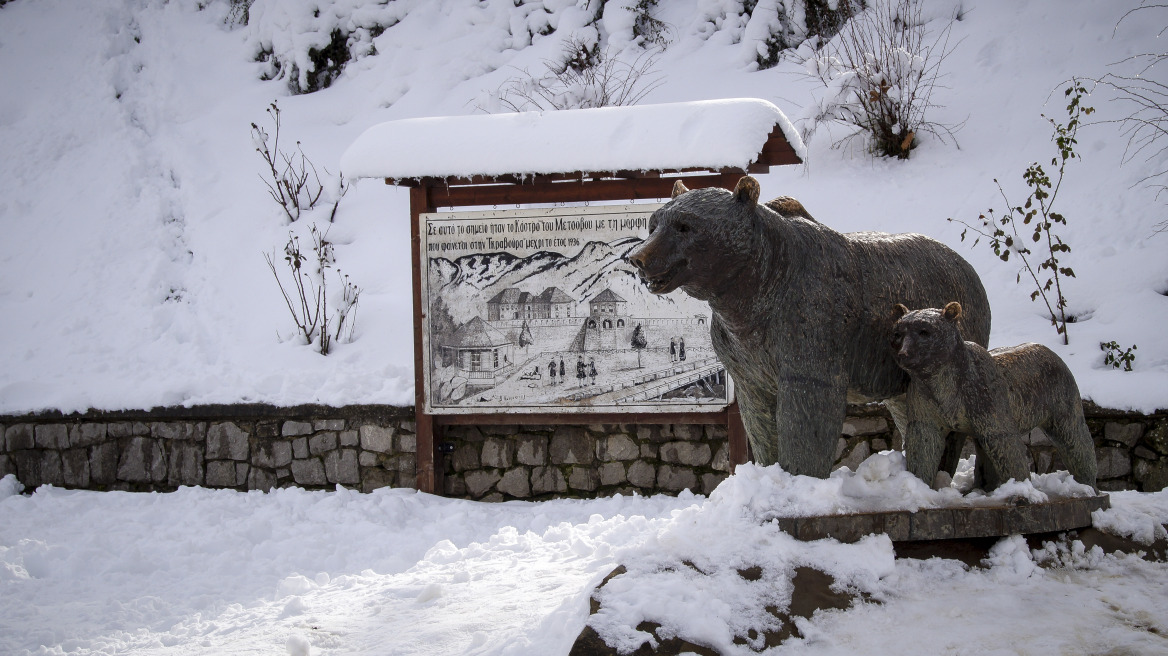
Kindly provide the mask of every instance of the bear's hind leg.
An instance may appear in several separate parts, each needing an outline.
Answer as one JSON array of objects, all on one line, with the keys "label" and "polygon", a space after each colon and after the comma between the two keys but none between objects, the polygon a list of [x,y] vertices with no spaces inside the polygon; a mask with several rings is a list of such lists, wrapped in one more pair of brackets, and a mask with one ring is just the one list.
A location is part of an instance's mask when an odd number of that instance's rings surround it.
[{"label": "bear's hind leg", "polygon": [[1012,479],[1020,482],[1029,480],[1029,462],[1026,449],[1019,436],[1000,434],[983,436],[977,439],[979,460],[982,460],[982,470],[984,478],[984,490],[988,493]]},{"label": "bear's hind leg", "polygon": [[1093,439],[1082,415],[1081,406],[1077,406],[1076,411],[1052,421],[1050,427],[1045,429],[1068,469],[1078,483],[1088,485],[1097,490],[1097,463]]},{"label": "bear's hind leg", "polygon": [[805,376],[786,376],[778,387],[774,406],[774,415],[777,428],[777,462],[789,473],[828,479],[833,464],[836,449],[846,415],[846,383]]}]

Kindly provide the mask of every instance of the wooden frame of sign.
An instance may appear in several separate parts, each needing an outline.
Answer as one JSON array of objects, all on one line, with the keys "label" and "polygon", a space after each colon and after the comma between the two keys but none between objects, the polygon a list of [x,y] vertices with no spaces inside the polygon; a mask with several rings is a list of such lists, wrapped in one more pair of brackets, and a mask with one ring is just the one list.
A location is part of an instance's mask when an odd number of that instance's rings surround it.
[{"label": "wooden frame of sign", "polygon": [[712,412],[619,412],[435,414],[426,411],[423,325],[427,309],[423,297],[423,215],[447,208],[634,200],[669,199],[675,181],[681,179],[689,189],[717,186],[732,190],[743,174],[768,172],[771,166],[802,162],[777,125],[748,169],[592,172],[562,173],[530,176],[470,177],[428,177],[417,179],[385,179],[386,183],[410,188],[410,211],[414,329],[415,403],[417,447],[417,490],[440,495],[443,490],[441,440],[444,425],[532,425],[629,424],[694,424],[723,425],[727,427],[731,468],[749,460],[745,433],[736,402]]}]

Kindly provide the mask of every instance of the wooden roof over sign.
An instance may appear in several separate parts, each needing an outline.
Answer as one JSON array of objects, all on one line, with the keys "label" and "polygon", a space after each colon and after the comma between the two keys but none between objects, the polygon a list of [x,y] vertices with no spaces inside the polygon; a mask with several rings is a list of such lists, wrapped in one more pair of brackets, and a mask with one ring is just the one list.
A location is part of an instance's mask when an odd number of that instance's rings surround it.
[{"label": "wooden roof over sign", "polygon": [[652,179],[699,172],[726,176],[767,172],[771,166],[801,163],[804,150],[796,130],[776,106],[760,99],[733,99],[590,109],[407,119],[387,122],[370,128],[346,151],[341,162],[342,171],[350,178],[381,177],[389,183],[410,186],[527,184],[571,181]]}]

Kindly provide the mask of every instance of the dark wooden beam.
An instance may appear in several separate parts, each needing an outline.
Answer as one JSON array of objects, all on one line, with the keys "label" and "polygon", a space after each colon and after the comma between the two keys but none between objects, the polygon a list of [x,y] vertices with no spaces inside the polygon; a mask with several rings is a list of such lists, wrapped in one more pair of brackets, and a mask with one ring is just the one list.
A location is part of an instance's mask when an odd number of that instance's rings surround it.
[{"label": "dark wooden beam", "polygon": [[592,412],[572,413],[516,413],[494,414],[452,415],[440,415],[433,418],[434,422],[440,426],[473,425],[575,425],[602,424],[626,424],[630,425],[651,424],[659,425],[670,424],[694,424],[727,425],[727,412],[724,408],[716,411],[701,413],[692,412],[630,413],[596,413]]},{"label": "dark wooden beam", "polygon": [[640,178],[579,182],[571,181],[505,185],[451,186],[444,185],[429,187],[431,201],[435,207],[461,207],[570,202],[636,200],[669,198],[675,181],[681,179],[688,187],[697,188],[716,186],[732,189],[741,177],[741,173],[721,173],[669,178]]}]

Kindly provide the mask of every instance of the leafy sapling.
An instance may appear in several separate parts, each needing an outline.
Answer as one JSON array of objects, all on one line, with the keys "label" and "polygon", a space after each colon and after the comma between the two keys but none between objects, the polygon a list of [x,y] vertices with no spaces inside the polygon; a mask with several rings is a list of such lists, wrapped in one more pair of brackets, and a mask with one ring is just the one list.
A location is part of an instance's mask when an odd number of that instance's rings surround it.
[{"label": "leafy sapling", "polygon": [[[1076,79],[1065,91],[1068,118],[1065,124],[1043,115],[1053,128],[1052,138],[1059,153],[1050,160],[1056,172],[1052,178],[1039,162],[1031,163],[1022,176],[1031,191],[1022,205],[1013,206],[998,180],[994,181],[1008,209],[999,215],[992,208],[979,216],[976,224],[957,219],[948,218],[965,226],[960,238],[964,241],[971,230],[978,236],[973,241],[974,248],[983,237],[1002,262],[1008,262],[1011,254],[1016,254],[1023,263],[1016,279],[1020,283],[1024,272],[1036,287],[1030,296],[1032,301],[1042,298],[1051,322],[1063,339],[1063,344],[1068,344],[1067,323],[1075,320],[1066,313],[1067,303],[1062,286],[1066,278],[1076,277],[1074,271],[1061,260],[1071,249],[1056,232],[1058,226],[1067,224],[1066,217],[1054,209],[1064,178],[1066,163],[1080,157],[1075,151],[1077,133],[1084,117],[1095,111],[1081,102],[1088,92]],[[1027,244],[1027,240],[1040,250],[1036,253]]]},{"label": "leafy sapling", "polygon": [[1128,372],[1133,371],[1133,367],[1135,358],[1133,351],[1137,350],[1137,346],[1133,345],[1126,350],[1122,349],[1117,341],[1113,340],[1105,343],[1101,341],[1100,348],[1104,353],[1104,364],[1109,365],[1116,369],[1123,368],[1123,370]]}]

